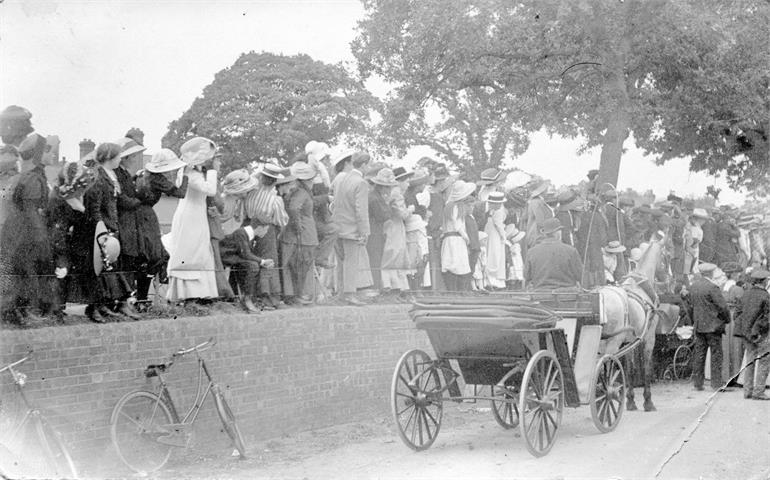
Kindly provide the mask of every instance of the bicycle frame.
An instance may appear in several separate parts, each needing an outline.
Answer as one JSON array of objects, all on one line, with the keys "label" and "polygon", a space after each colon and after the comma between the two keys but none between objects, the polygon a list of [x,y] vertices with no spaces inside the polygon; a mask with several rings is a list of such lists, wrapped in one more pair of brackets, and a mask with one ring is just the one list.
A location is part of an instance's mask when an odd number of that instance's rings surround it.
[{"label": "bicycle frame", "polygon": [[[161,400],[165,401],[170,410],[175,422],[179,424],[193,424],[196,420],[205,400],[217,387],[212,378],[204,359],[201,357],[199,352],[195,349],[198,365],[198,381],[196,394],[194,403],[182,418],[180,418],[176,405],[173,400],[167,383],[162,373],[157,371],[157,376],[159,381],[158,394],[159,401]],[[203,378],[204,374],[208,382],[207,386],[203,388]],[[158,408],[156,404],[155,408]]]},{"label": "bicycle frame", "polygon": [[30,357],[26,357],[1,369],[0,372],[7,370],[11,373],[18,394],[22,400],[26,410],[23,416],[14,427],[11,434],[7,438],[11,441],[15,441],[24,428],[31,420],[40,416],[40,411],[31,404],[22,387],[26,380],[26,375],[20,372],[17,372],[13,367],[27,360]]}]

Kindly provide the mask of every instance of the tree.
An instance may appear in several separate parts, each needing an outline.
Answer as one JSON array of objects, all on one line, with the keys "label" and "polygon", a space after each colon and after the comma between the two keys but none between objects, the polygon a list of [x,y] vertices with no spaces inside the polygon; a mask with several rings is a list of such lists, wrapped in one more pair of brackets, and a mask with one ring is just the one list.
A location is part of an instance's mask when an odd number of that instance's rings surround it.
[{"label": "tree", "polygon": [[234,65],[217,73],[213,82],[204,89],[202,96],[195,99],[191,107],[177,120],[171,122],[163,141],[165,147],[176,149],[192,136],[205,136],[220,145],[227,168],[240,168],[251,162],[272,159],[283,161],[302,149],[309,140],[333,143],[340,135],[357,133],[365,129],[369,120],[370,110],[376,106],[376,101],[360,82],[351,77],[341,66],[324,64],[305,55],[288,56],[251,52],[240,56]]},{"label": "tree", "polygon": [[[732,165],[740,161],[730,154],[741,149],[740,135],[746,135],[746,127],[719,135],[726,114],[732,113],[752,128],[761,125],[767,114],[767,15],[770,3],[763,0],[738,0],[715,11],[708,0],[519,0],[392,0],[387,2],[364,0],[366,14],[352,47],[363,75],[378,75],[398,86],[388,106],[399,100],[420,108],[452,91],[483,88],[495,95],[497,102],[519,117],[514,125],[530,133],[545,126],[552,133],[585,138],[585,148],[601,146],[600,181],[616,184],[625,141],[633,133],[636,143],[663,162],[675,156],[693,156],[692,169],[726,170],[738,185],[747,179]],[[750,97],[738,105],[754,102],[756,108],[713,112],[706,102],[722,92],[721,104],[730,104],[731,98],[746,95],[733,70],[738,65],[746,70],[742,76],[749,82]],[[758,154],[746,161],[755,162],[767,148],[766,128],[753,133],[749,149]],[[717,160],[710,154],[720,142],[733,142]],[[752,45],[737,58],[735,50]],[[703,138],[705,128],[714,133]]]}]

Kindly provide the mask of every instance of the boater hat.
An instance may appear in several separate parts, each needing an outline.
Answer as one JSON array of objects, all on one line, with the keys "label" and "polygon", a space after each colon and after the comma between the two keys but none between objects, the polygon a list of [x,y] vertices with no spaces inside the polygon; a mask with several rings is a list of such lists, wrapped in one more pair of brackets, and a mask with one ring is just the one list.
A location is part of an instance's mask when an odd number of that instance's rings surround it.
[{"label": "boater hat", "polygon": [[621,253],[626,251],[626,247],[622,245],[619,241],[613,240],[614,241],[610,241],[606,247],[604,247],[604,251],[607,253]]},{"label": "boater hat", "polygon": [[502,192],[491,192],[488,197],[487,202],[492,203],[504,203],[505,201],[505,194]]},{"label": "boater hat", "polygon": [[276,179],[283,178],[283,168],[275,164],[271,163],[265,163],[259,173],[264,176]]},{"label": "boater hat", "polygon": [[491,184],[495,182],[499,179],[502,172],[494,168],[490,168],[483,170],[480,176],[480,180],[476,182],[479,185],[487,185]]}]

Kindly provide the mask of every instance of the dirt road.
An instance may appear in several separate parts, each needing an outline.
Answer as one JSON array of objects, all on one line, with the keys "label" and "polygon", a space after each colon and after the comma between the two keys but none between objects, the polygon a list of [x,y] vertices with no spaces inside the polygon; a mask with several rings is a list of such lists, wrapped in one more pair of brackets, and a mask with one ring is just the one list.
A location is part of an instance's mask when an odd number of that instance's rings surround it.
[{"label": "dirt road", "polygon": [[413,452],[401,443],[387,417],[261,442],[251,442],[251,458],[242,462],[223,457],[222,452],[200,459],[191,451],[163,471],[159,478],[282,479],[480,479],[558,478],[653,479],[664,461],[681,445],[681,451],[666,464],[657,479],[695,478],[714,479],[770,479],[770,402],[745,401],[740,390],[718,394],[714,405],[689,439],[685,440],[705,408],[710,392],[695,392],[689,384],[657,384],[653,390],[658,412],[626,412],[617,431],[602,435],[593,427],[588,408],[568,409],[565,413],[556,445],[548,456],[536,459],[528,453],[517,431],[505,431],[494,422],[487,403],[446,404],[443,424],[436,443],[426,452]]}]

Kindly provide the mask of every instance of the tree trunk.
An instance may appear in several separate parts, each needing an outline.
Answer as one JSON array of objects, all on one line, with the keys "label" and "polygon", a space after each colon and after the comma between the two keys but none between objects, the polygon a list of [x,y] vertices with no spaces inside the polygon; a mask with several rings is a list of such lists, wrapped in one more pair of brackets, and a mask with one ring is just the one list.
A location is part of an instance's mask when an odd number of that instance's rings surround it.
[{"label": "tree trunk", "polygon": [[629,122],[628,115],[623,107],[619,106],[619,108],[610,115],[608,125],[603,139],[597,187],[607,183],[611,184],[613,187],[618,188],[618,180],[620,164],[623,150],[623,145],[629,133]]}]

